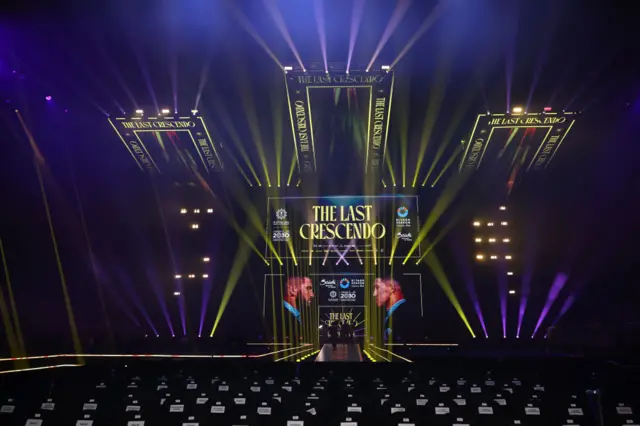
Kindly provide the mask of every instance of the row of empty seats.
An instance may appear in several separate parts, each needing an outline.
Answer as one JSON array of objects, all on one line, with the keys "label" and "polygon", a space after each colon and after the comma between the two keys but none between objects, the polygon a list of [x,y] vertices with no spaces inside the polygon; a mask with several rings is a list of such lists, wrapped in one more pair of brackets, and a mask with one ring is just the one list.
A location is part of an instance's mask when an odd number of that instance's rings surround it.
[{"label": "row of empty seats", "polygon": [[299,367],[288,365],[279,369],[264,365],[257,366],[246,364],[242,366],[214,363],[199,366],[183,363],[175,365],[161,364],[148,368],[142,365],[90,366],[42,374],[21,373],[5,380],[0,388],[0,425],[40,426],[57,425],[95,426],[102,425],[144,426],[159,425],[201,426],[208,425],[339,425],[344,426],[367,425],[421,425],[450,426],[553,425],[590,426],[639,424],[636,412],[637,394],[611,391],[611,399],[591,376],[582,381],[567,375],[543,375],[531,370],[516,376],[510,371],[471,369],[461,366],[459,370],[407,364],[390,368],[374,364],[351,364],[349,368],[333,368],[310,364]]}]

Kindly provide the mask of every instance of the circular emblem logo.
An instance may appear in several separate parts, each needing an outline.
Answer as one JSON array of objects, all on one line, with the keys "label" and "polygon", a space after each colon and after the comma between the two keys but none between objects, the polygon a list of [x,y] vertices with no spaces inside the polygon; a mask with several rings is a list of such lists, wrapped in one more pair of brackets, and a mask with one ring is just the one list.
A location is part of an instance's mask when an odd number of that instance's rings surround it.
[{"label": "circular emblem logo", "polygon": [[287,213],[285,209],[278,209],[276,212],[276,218],[279,220],[283,220],[287,218]]},{"label": "circular emblem logo", "polygon": [[404,207],[406,206],[401,206],[397,209],[397,213],[398,217],[403,218],[407,217],[409,212],[408,208]]},{"label": "circular emblem logo", "polygon": [[341,288],[345,289],[349,287],[350,283],[349,279],[347,278],[342,278],[339,284]]},{"label": "circular emblem logo", "polygon": [[333,298],[335,298],[337,296],[337,292],[335,291],[331,291],[330,293],[330,297]]}]

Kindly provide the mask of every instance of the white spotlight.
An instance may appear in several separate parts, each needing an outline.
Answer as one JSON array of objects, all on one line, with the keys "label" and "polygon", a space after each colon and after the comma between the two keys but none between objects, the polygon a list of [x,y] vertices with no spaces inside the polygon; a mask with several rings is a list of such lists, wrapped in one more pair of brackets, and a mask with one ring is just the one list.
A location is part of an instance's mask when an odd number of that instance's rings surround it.
[{"label": "white spotlight", "polygon": [[182,275],[178,274],[176,274],[175,277],[175,279],[181,279],[182,277]]},{"label": "white spotlight", "polygon": [[476,259],[479,260],[484,260],[484,255],[480,254],[479,254],[477,256],[476,254]]},{"label": "white spotlight", "polygon": [[203,273],[202,278],[206,278],[205,279],[209,277],[208,274],[204,274]]},{"label": "white spotlight", "polygon": [[491,227],[495,225],[494,224],[493,222],[489,222],[488,221],[487,226]]},{"label": "white spotlight", "polygon": [[506,210],[506,206],[501,206],[500,205],[499,210],[505,211],[503,210]]},{"label": "white spotlight", "polygon": [[503,241],[505,243],[509,243],[510,241],[510,239],[508,238],[504,238]]},{"label": "white spotlight", "polygon": [[492,255],[489,257],[493,260],[497,259],[497,255]]},{"label": "white spotlight", "polygon": [[195,278],[195,274],[190,274],[189,273],[188,278],[194,279],[192,278]]},{"label": "white spotlight", "polygon": [[512,110],[513,113],[521,113],[523,112],[523,108],[521,107],[514,107]]},{"label": "white spotlight", "polygon": [[192,224],[191,227],[193,229],[199,229],[199,225],[197,224]]},{"label": "white spotlight", "polygon": [[510,255],[506,255],[505,258],[507,260],[511,260],[512,258],[512,256]]},{"label": "white spotlight", "polygon": [[293,67],[291,66],[284,66],[284,71],[292,71],[293,69]]},{"label": "white spotlight", "polygon": [[477,227],[480,226],[480,222],[478,221],[474,221],[473,224],[473,226]]},{"label": "white spotlight", "polygon": [[180,212],[181,214],[185,214],[187,213],[187,209],[186,208],[182,208],[181,210],[180,208]]},{"label": "white spotlight", "polygon": [[196,115],[198,112],[198,110],[196,109],[192,109],[194,110],[191,110],[192,115]]},{"label": "white spotlight", "polygon": [[516,291],[514,290],[509,290],[509,294],[512,295],[516,294]]},{"label": "white spotlight", "polygon": [[508,224],[508,222],[504,221],[502,222],[501,223],[502,226],[507,226]]},{"label": "white spotlight", "polygon": [[199,214],[200,213],[200,209],[194,209],[194,213]]},{"label": "white spotlight", "polygon": [[211,214],[212,212],[213,214],[213,210],[214,209],[211,208],[207,209],[207,213]]},{"label": "white spotlight", "polygon": [[203,260],[203,262],[209,262],[210,260],[210,258],[208,257],[204,257]]},{"label": "white spotlight", "polygon": [[482,238],[475,238],[475,242],[480,243],[482,242]]},{"label": "white spotlight", "polygon": [[161,114],[166,115],[166,114],[170,114],[170,110],[165,108],[161,110]]},{"label": "white spotlight", "polygon": [[139,115],[143,115],[144,111],[141,109],[137,109],[136,108],[135,113]]},{"label": "white spotlight", "polygon": [[382,65],[381,68],[383,70],[390,70],[390,66],[388,65]]},{"label": "white spotlight", "polygon": [[176,296],[180,296],[181,293],[179,292],[174,292],[173,295]]},{"label": "white spotlight", "polygon": [[508,276],[513,276],[514,274],[514,273],[510,271],[508,272],[507,273]]}]

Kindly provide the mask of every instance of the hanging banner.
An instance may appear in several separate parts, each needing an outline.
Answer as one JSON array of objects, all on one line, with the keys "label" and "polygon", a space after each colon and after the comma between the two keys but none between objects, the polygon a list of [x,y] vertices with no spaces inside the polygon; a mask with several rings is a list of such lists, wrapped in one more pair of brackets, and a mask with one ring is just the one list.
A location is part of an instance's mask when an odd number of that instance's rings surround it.
[{"label": "hanging banner", "polygon": [[527,165],[526,170],[541,170],[546,168],[575,122],[576,114],[572,113],[549,113],[536,114],[479,114],[477,118],[460,164],[459,171],[478,169],[485,158],[507,158],[513,162],[521,162]]},{"label": "hanging banner", "polygon": [[160,173],[168,172],[176,174],[186,169],[193,172],[200,171],[207,173],[223,171],[223,163],[202,117],[193,116],[189,117],[134,117],[130,118],[122,117],[113,119],[109,118],[109,122],[141,170]]},{"label": "hanging banner", "polygon": [[326,142],[320,140],[316,141],[312,111],[314,107],[310,97],[310,89],[368,89],[368,107],[364,154],[364,166],[365,173],[379,173],[386,149],[394,79],[394,71],[359,71],[328,73],[316,70],[310,71],[295,70],[285,72],[285,77],[293,136],[300,173],[314,173],[318,169],[316,150],[320,148],[317,144]]}]

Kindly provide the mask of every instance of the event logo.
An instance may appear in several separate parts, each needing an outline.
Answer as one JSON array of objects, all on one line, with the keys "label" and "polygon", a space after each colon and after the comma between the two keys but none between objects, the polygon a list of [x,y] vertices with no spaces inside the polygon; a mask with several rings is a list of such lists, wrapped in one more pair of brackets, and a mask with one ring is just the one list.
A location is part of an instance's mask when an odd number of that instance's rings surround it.
[{"label": "event logo", "polygon": [[331,291],[329,295],[330,295],[331,298],[335,299],[337,296],[337,292],[335,291]]},{"label": "event logo", "polygon": [[397,213],[398,217],[402,218],[406,218],[408,216],[409,212],[408,208],[404,206],[400,206],[397,210]]},{"label": "event logo", "polygon": [[340,288],[345,289],[349,288],[350,282],[348,278],[342,278],[340,282]]},{"label": "event logo", "polygon": [[406,241],[411,242],[412,240],[412,234],[410,233],[404,233],[398,232],[396,236],[398,240]]},{"label": "event logo", "polygon": [[299,234],[302,239],[334,240],[335,239],[341,240],[345,239],[350,240],[382,239],[385,235],[386,229],[383,223],[377,222],[372,222],[373,213],[372,215],[373,205],[332,206],[326,205],[312,206],[313,216],[313,222],[309,223],[304,223],[299,229]]}]

